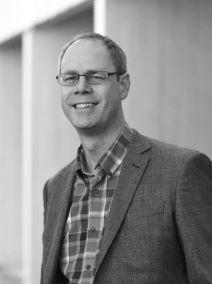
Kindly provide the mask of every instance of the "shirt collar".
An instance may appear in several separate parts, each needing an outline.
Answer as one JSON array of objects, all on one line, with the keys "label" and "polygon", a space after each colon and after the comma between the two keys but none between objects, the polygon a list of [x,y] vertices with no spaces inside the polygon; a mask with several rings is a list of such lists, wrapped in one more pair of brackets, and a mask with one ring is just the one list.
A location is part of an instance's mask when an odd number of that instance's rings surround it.
[{"label": "shirt collar", "polygon": [[[113,175],[116,171],[122,162],[127,151],[128,147],[129,143],[130,144],[133,131],[129,126],[128,124],[125,124],[123,129],[119,135],[112,144],[109,148],[107,152],[102,156],[95,167],[95,169],[103,170],[105,172],[110,175]],[[76,166],[76,171],[80,170],[85,173],[86,173],[86,164],[85,153],[83,148],[81,144],[77,151]]]}]

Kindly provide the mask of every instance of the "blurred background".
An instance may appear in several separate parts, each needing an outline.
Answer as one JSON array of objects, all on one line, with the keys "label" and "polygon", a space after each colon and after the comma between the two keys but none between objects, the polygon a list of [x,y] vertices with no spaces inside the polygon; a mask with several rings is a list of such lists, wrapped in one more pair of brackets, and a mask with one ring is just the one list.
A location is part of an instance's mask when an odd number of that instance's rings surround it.
[{"label": "blurred background", "polygon": [[127,121],[131,126],[136,128],[143,134],[172,143],[200,150],[212,158],[212,1],[207,0],[64,0],[8,0],[1,4],[0,19],[0,122],[1,129],[0,150],[1,169],[0,175],[0,284],[39,284],[42,244],[43,216],[42,189],[45,181],[74,157],[79,141],[76,133],[63,114],[60,105],[60,92],[55,77],[57,70],[57,62],[60,48],[75,35],[80,32],[94,31],[107,35],[119,43],[128,56],[128,69],[131,76],[131,87],[130,94],[124,104]]}]

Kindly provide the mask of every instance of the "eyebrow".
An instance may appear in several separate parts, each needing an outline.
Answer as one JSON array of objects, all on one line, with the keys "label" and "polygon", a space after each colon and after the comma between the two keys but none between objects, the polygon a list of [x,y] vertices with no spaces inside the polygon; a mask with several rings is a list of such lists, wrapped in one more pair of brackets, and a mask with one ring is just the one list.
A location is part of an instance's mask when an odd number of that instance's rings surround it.
[{"label": "eyebrow", "polygon": [[[87,71],[82,74],[92,73],[106,71],[104,70],[98,70],[92,69],[88,69]],[[67,73],[67,74],[71,73],[75,73],[79,74],[80,73],[76,70],[74,70],[68,69],[70,70],[66,70],[66,71],[62,73]]]}]

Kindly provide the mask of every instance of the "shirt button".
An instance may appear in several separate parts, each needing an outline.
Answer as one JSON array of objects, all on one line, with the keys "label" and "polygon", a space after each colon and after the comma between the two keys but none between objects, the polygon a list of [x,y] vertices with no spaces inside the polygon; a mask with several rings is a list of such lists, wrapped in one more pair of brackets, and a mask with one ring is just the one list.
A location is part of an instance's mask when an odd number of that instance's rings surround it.
[{"label": "shirt button", "polygon": [[86,267],[87,270],[90,270],[91,269],[91,265],[87,264]]},{"label": "shirt button", "polygon": [[95,193],[95,195],[99,193],[99,190],[98,189],[93,189],[92,191],[94,195]]},{"label": "shirt button", "polygon": [[93,232],[97,231],[96,230],[96,228],[95,227],[91,227],[90,231],[91,230]]}]

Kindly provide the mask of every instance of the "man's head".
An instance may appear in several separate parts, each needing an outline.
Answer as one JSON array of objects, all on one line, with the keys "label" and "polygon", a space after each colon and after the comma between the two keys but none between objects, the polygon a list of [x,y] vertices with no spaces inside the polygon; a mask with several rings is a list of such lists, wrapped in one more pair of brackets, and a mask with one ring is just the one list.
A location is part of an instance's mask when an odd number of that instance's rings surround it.
[{"label": "man's head", "polygon": [[120,126],[124,121],[122,106],[121,101],[126,98],[130,86],[129,76],[126,70],[126,57],[120,47],[109,39],[98,34],[91,33],[78,36],[72,41],[67,44],[62,50],[59,61],[58,74],[58,80],[61,85],[62,97],[62,106],[65,114],[74,126],[79,132],[86,131],[90,133],[95,134],[106,131],[112,131]]}]

